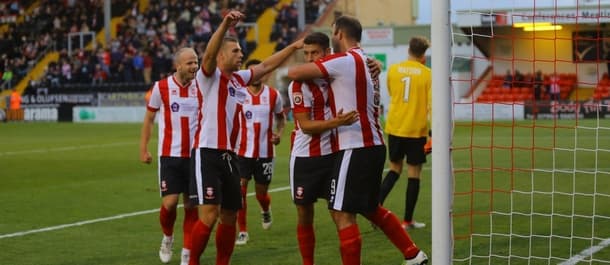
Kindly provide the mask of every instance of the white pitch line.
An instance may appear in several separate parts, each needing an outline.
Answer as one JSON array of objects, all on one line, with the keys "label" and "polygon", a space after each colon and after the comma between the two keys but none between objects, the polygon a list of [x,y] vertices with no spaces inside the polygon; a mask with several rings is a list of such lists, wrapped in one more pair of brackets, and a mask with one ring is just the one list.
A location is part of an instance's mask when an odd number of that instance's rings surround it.
[{"label": "white pitch line", "polygon": [[28,154],[53,152],[68,151],[83,149],[94,148],[109,147],[126,145],[133,144],[137,144],[137,142],[123,142],[121,143],[100,144],[94,145],[90,145],[72,146],[53,148],[28,150],[16,151],[0,152],[0,156],[15,155]]},{"label": "white pitch line", "polygon": [[[30,234],[45,232],[63,229],[78,226],[95,223],[108,221],[130,217],[147,214],[158,212],[160,210],[157,208],[148,210],[122,214],[113,216],[95,219],[82,221],[73,223],[54,226],[43,228],[12,233],[8,234],[0,235],[0,239],[15,237],[18,237]],[[290,189],[290,186],[286,186],[268,190],[270,193],[282,191]],[[247,194],[248,197],[252,196],[256,193],[252,192]],[[182,208],[182,205],[178,206]]]},{"label": "white pitch line", "polygon": [[582,251],[578,254],[565,261],[558,264],[559,265],[574,265],[593,255],[595,253],[601,250],[610,245],[610,238],[604,240],[597,245],[586,249]]}]

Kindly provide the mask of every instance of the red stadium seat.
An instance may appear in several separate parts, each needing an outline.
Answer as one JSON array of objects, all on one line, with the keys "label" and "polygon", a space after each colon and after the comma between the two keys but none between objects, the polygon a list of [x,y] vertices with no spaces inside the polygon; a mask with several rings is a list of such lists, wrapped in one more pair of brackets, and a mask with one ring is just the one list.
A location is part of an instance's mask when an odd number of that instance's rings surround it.
[{"label": "red stadium seat", "polygon": [[484,94],[480,95],[477,99],[478,102],[485,102],[490,101],[491,97],[491,96],[488,95],[490,94]]}]

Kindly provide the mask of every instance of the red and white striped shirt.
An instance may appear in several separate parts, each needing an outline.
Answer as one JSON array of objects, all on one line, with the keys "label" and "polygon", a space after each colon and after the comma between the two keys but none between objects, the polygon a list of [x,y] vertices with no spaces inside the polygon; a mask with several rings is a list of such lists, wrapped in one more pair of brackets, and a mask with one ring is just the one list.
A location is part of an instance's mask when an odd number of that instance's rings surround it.
[{"label": "red and white striped shirt", "polygon": [[239,116],[239,111],[247,93],[247,86],[251,80],[252,74],[252,70],[243,70],[235,72],[230,76],[224,75],[217,67],[213,73],[204,73],[203,67],[197,72],[195,80],[200,91],[200,111],[198,117],[199,126],[198,126],[194,141],[194,148],[206,148],[233,151],[237,139]]},{"label": "red and white striped shirt", "polygon": [[190,157],[190,151],[194,134],[197,127],[197,116],[199,111],[198,100],[198,91],[194,81],[189,82],[186,86],[181,86],[173,75],[169,77],[159,81],[154,84],[150,98],[146,108],[150,111],[155,112],[160,110],[160,116],[158,120],[158,155],[165,157],[181,157],[186,158]]},{"label": "red and white striped shirt", "polygon": [[274,158],[274,146],[272,140],[273,130],[275,115],[282,113],[282,100],[277,90],[264,84],[262,88],[256,95],[249,90],[242,105],[239,137],[236,149],[236,153],[242,157],[255,158]]},{"label": "red and white striped shirt", "polygon": [[362,49],[358,48],[353,48],[345,52],[327,56],[315,62],[324,74],[325,78],[332,80],[331,84],[334,101],[334,110],[338,111],[342,109],[344,113],[355,110],[359,113],[359,121],[351,125],[338,127],[339,150],[350,149],[380,145],[384,145],[383,135],[379,121],[380,108],[380,99],[379,82],[371,78],[366,62],[366,57]]},{"label": "red and white striped shirt", "polygon": [[[310,120],[327,120],[333,118],[333,112],[331,108],[331,104],[332,98],[329,83],[323,79],[316,79],[311,81],[303,82],[294,81],[290,83],[288,92],[293,113],[308,113]],[[297,157],[315,157],[329,154],[338,151],[338,147],[336,139],[336,129],[326,131],[319,134],[312,135],[304,133],[301,129],[297,120],[295,118],[295,126],[291,136],[291,155]]]}]

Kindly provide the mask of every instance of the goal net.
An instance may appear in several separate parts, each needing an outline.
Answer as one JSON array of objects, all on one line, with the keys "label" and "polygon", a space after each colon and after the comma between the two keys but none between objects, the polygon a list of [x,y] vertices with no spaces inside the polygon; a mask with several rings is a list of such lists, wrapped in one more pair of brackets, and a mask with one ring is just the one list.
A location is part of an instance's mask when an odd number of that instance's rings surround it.
[{"label": "goal net", "polygon": [[608,92],[610,85],[610,0],[570,0],[486,1],[464,0],[469,4],[451,2],[453,11],[452,54],[453,68],[451,78],[453,97],[453,135],[451,144],[454,188],[452,211],[453,239],[452,264],[610,264],[610,99]]}]

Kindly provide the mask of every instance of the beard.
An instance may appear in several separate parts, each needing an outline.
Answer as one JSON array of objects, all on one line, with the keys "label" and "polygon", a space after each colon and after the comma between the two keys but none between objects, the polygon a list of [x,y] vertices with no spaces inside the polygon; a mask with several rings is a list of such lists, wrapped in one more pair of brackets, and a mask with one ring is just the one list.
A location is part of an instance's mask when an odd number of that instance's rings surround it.
[{"label": "beard", "polygon": [[341,50],[339,41],[334,40],[330,41],[332,42],[332,49],[331,53],[335,53],[342,52]]}]

